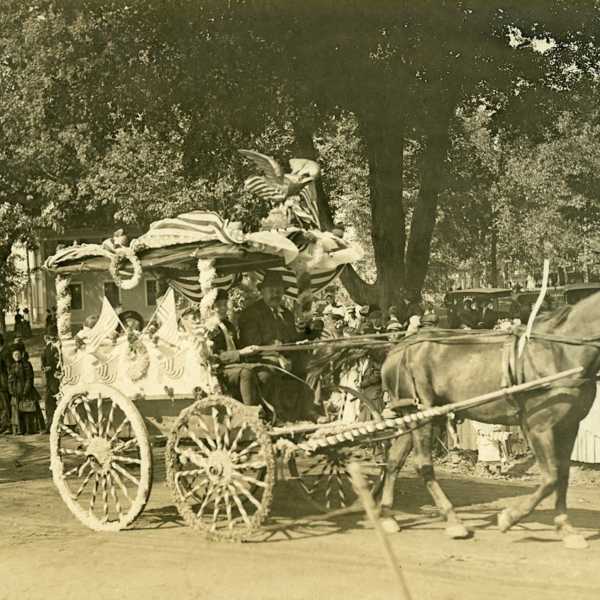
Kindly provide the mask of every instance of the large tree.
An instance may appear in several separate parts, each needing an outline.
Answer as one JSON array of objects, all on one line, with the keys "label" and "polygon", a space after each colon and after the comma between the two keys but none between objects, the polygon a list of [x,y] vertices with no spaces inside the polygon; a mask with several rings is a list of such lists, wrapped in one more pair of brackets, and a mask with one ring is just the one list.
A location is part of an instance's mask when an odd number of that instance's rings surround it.
[{"label": "large tree", "polygon": [[[126,4],[116,0],[40,2],[30,6],[17,0],[7,0],[1,19],[2,80],[0,107],[5,144],[0,151],[1,193],[10,200],[33,196],[40,220],[57,227],[71,219],[95,221],[113,214],[125,221],[140,223],[193,206],[212,206],[252,223],[254,213],[266,210],[244,194],[238,203],[236,187],[247,172],[235,148],[251,145],[285,159],[295,153],[322,158],[314,134],[326,131],[334,116],[348,113],[356,124],[357,157],[365,167],[371,235],[377,275],[369,284],[350,268],[343,279],[355,301],[389,305],[403,288],[421,289],[425,280],[441,190],[448,184],[448,152],[458,107],[486,103],[493,107],[499,127],[518,130],[549,118],[565,97],[572,98],[594,58],[596,23],[595,2],[496,2],[312,0],[297,4],[264,0],[151,1],[133,0]],[[339,200],[325,177],[319,191],[323,225],[331,228]],[[540,52],[540,41],[550,35],[553,41],[547,53]]]}]

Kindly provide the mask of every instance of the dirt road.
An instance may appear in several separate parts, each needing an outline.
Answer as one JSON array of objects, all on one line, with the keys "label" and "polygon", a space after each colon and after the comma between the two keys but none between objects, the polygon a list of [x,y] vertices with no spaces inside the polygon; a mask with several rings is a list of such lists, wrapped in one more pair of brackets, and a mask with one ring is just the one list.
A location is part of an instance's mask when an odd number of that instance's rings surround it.
[{"label": "dirt road", "polygon": [[[211,543],[182,525],[172,505],[163,481],[165,472],[159,467],[150,505],[131,530],[114,534],[95,534],[78,523],[61,502],[49,477],[46,450],[47,437],[33,436],[15,441],[0,437],[0,600],[59,599],[63,600],[212,599],[376,599],[399,598],[370,524],[360,515],[334,519],[310,518],[311,509],[302,501],[291,482],[281,481],[277,484],[272,515],[267,530],[250,543],[238,544]],[[591,545],[587,551],[569,551],[563,548],[553,532],[551,503],[546,504],[528,522],[503,536],[494,525],[496,511],[530,490],[533,484],[454,477],[441,473],[440,478],[468,524],[476,533],[471,540],[451,541],[444,537],[442,522],[422,507],[431,503],[420,482],[409,473],[400,482],[397,494],[398,517],[404,530],[390,538],[414,596],[417,600],[524,599],[595,599],[600,597],[600,489],[573,487],[570,496],[574,523],[585,530]]]}]

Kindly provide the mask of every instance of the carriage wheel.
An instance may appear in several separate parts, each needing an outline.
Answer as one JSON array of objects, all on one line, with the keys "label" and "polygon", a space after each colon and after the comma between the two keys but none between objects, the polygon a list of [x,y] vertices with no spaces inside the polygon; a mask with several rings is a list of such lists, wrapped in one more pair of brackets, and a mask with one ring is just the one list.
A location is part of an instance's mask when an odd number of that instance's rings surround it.
[{"label": "carriage wheel", "polygon": [[64,398],[58,405],[52,422],[50,435],[51,467],[54,482],[62,498],[72,512],[83,524],[96,531],[118,531],[130,525],[144,509],[150,494],[152,482],[152,456],[147,429],[139,412],[132,402],[116,390],[105,385],[91,385],[86,392]]},{"label": "carriage wheel", "polygon": [[381,443],[339,447],[338,446],[323,448],[309,455],[301,455],[291,458],[288,462],[288,467],[291,477],[295,479],[302,493],[313,507],[321,512],[326,513],[351,507],[357,503],[358,498],[353,488],[348,466],[352,462],[358,463],[373,495],[377,494],[382,486],[385,472],[386,447]]},{"label": "carriage wheel", "polygon": [[[288,469],[292,478],[296,480],[303,494],[312,506],[325,513],[350,507],[357,502],[357,496],[352,486],[348,465],[352,462],[358,463],[373,495],[377,495],[383,486],[389,442],[385,437],[377,442],[372,440],[356,445],[350,443],[323,448],[312,454],[293,457],[288,461]],[[344,391],[360,401],[359,410],[355,418],[356,422],[382,418],[377,408],[367,401],[364,395],[350,388],[339,386]]]},{"label": "carriage wheel", "polygon": [[213,395],[196,402],[180,414],[168,439],[165,455],[168,482],[171,488],[178,511],[188,525],[202,531],[213,539],[242,540],[258,529],[270,510],[274,481],[274,455],[270,438],[255,412],[226,396]]}]

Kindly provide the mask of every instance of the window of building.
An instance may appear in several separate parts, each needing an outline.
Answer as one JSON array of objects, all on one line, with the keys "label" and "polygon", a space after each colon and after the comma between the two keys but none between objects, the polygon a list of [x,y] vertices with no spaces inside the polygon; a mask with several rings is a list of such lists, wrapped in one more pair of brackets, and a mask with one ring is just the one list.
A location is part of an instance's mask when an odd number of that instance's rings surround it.
[{"label": "window of building", "polygon": [[149,279],[146,282],[146,306],[156,306],[158,297],[159,298],[167,291],[168,287],[168,283],[163,280]]},{"label": "window of building", "polygon": [[71,296],[71,310],[83,310],[84,306],[83,299],[83,283],[72,283],[68,286],[69,288],[69,292]]},{"label": "window of building", "polygon": [[113,307],[118,307],[121,303],[121,298],[120,289],[113,281],[104,282],[104,294],[105,296]]}]

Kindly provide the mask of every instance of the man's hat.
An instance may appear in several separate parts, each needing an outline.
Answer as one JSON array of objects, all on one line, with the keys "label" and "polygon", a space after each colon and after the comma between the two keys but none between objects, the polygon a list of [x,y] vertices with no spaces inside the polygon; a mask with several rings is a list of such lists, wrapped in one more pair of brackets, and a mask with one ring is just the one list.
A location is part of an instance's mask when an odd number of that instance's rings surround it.
[{"label": "man's hat", "polygon": [[266,271],[263,279],[261,283],[261,288],[268,287],[284,287],[284,283],[283,278],[280,272],[274,271],[270,271]]},{"label": "man's hat", "polygon": [[16,338],[10,347],[10,351],[11,353],[17,350],[21,352],[21,353],[25,353],[26,349],[24,343],[20,338]]},{"label": "man's hat", "polygon": [[137,321],[139,325],[141,331],[144,327],[144,320],[142,316],[137,312],[132,310],[128,310],[123,312],[118,316],[123,324],[127,324],[127,320],[132,319]]}]

